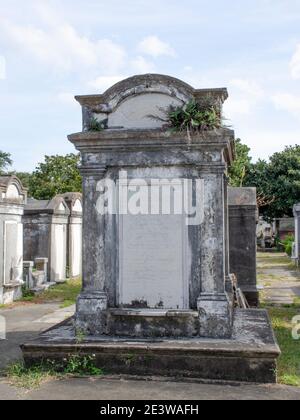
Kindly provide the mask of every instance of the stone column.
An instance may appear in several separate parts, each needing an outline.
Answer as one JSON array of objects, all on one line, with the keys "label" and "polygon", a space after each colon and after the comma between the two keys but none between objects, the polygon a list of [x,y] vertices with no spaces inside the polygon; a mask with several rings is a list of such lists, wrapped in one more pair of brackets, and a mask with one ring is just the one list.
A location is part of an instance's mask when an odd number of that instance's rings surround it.
[{"label": "stone column", "polygon": [[226,261],[225,253],[226,241],[225,205],[224,176],[225,166],[220,165],[215,168],[211,167],[201,175],[205,182],[204,205],[204,220],[201,231],[201,291],[198,301],[198,306],[200,325],[200,336],[211,338],[230,338],[232,333],[232,309],[225,287]]},{"label": "stone column", "polygon": [[81,166],[81,173],[83,177],[83,250],[82,258],[83,264],[83,290],[77,301],[76,326],[77,331],[81,331],[88,335],[101,335],[105,333],[106,329],[106,319],[108,303],[108,297],[105,288],[105,244],[104,240],[105,224],[105,216],[100,214],[97,209],[97,202],[99,194],[97,191],[97,185],[100,180],[104,178],[106,171],[104,166],[97,165]]}]

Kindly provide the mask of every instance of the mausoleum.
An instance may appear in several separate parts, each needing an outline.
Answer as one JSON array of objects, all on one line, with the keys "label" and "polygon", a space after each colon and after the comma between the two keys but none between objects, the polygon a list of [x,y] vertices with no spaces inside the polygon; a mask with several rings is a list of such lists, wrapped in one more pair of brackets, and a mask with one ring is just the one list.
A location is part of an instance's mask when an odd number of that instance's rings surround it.
[{"label": "mausoleum", "polygon": [[49,200],[39,200],[29,199],[25,208],[23,220],[24,228],[24,259],[29,262],[38,259],[42,259],[43,266],[45,266],[45,257],[47,260],[47,281],[52,282],[56,282],[65,281],[67,276],[67,228],[70,212],[66,203],[61,195]]},{"label": "mausoleum", "polygon": [[[150,375],[192,376],[200,378],[270,382],[276,381],[275,367],[279,352],[266,312],[258,310],[242,310],[234,307],[229,256],[227,171],[235,156],[234,132],[226,127],[175,130],[166,124],[167,115],[176,118],[180,109],[207,101],[211,104],[208,112],[221,116],[223,104],[228,96],[227,89],[196,89],[175,78],[159,75],[144,75],[130,78],[117,84],[101,95],[77,96],[83,112],[83,131],[68,137],[81,154],[81,172],[83,180],[83,288],[77,303],[75,325],[60,327],[42,336],[39,342],[27,344],[22,348],[26,362],[31,363],[42,358],[60,358],[79,349],[82,354],[95,354],[97,365],[111,372]],[[80,345],[76,340],[76,333],[82,333],[86,338]]]},{"label": "mausoleum", "polygon": [[22,217],[27,198],[27,191],[22,185],[21,181],[16,176],[0,176],[0,304],[7,304],[22,297],[23,273],[23,232]]}]

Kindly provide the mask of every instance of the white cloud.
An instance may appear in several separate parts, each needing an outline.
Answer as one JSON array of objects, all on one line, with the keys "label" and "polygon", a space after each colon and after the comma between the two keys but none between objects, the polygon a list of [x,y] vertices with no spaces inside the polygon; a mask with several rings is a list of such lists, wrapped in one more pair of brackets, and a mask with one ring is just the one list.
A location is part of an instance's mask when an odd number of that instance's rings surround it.
[{"label": "white cloud", "polygon": [[225,103],[224,106],[224,113],[227,118],[227,116],[231,118],[234,116],[239,115],[249,115],[251,112],[251,103],[245,99],[242,99],[238,100],[229,98]]},{"label": "white cloud", "polygon": [[60,100],[58,101],[66,105],[73,106],[77,106],[77,104],[74,98],[75,95],[71,93],[67,92],[62,92],[57,95],[57,99]]},{"label": "white cloud", "polygon": [[150,36],[145,38],[139,43],[138,47],[138,51],[144,54],[150,55],[151,56],[155,58],[162,56],[166,56],[175,57],[176,55],[175,51],[168,43],[164,42],[161,40],[156,36]]},{"label": "white cloud", "polygon": [[183,70],[186,72],[190,72],[193,71],[193,67],[191,66],[184,66]]},{"label": "white cloud", "polygon": [[67,23],[62,23],[57,26],[52,25],[41,30],[38,26],[26,25],[19,25],[9,21],[0,21],[1,33],[15,46],[23,52],[30,54],[32,58],[46,64],[57,71],[65,71],[70,72],[81,67],[85,69],[93,67],[97,67],[99,71],[116,72],[119,68],[123,66],[126,58],[126,52],[121,46],[108,39],[101,39],[94,41],[78,33],[73,26]]},{"label": "white cloud", "polygon": [[255,109],[257,105],[260,101],[264,99],[265,95],[264,91],[261,87],[257,82],[253,80],[243,79],[232,79],[229,84],[230,95],[228,101],[225,102],[224,109],[225,116],[233,120],[237,116],[244,115],[250,115]]},{"label": "white cloud", "polygon": [[251,154],[254,158],[256,160],[260,158],[267,159],[274,153],[284,150],[285,146],[299,144],[299,131],[297,130],[294,131],[290,130],[277,131],[256,129],[255,131],[250,131],[248,126],[243,129],[245,130],[240,130],[238,134],[248,145],[251,149]]},{"label": "white cloud", "polygon": [[252,98],[259,99],[263,98],[264,94],[264,92],[260,85],[255,81],[246,79],[234,79],[230,81],[230,86],[239,90],[241,94],[249,96]]},{"label": "white cloud", "polygon": [[298,118],[300,118],[300,97],[292,94],[287,93],[283,93],[281,94],[273,95],[272,100],[277,109],[286,111]]},{"label": "white cloud", "polygon": [[294,54],[291,60],[290,64],[290,68],[291,74],[294,79],[300,79],[300,45],[299,43]]},{"label": "white cloud", "polygon": [[155,65],[151,62],[147,61],[144,57],[139,56],[134,59],[128,63],[128,69],[130,69],[130,73],[125,74],[119,74],[111,76],[101,75],[95,79],[89,82],[88,85],[90,88],[95,89],[101,92],[103,92],[118,82],[125,79],[130,76],[134,73],[138,74],[143,73],[150,73],[155,71]]},{"label": "white cloud", "polygon": [[115,76],[100,76],[88,84],[90,88],[96,89],[102,93],[103,92],[118,82],[126,78],[126,76],[122,75],[117,75]]},{"label": "white cloud", "polygon": [[154,63],[147,61],[144,57],[140,56],[139,56],[132,60],[131,65],[134,73],[152,73],[155,71],[155,67]]},{"label": "white cloud", "polygon": [[6,62],[5,57],[0,55],[0,80],[5,80],[6,78]]}]

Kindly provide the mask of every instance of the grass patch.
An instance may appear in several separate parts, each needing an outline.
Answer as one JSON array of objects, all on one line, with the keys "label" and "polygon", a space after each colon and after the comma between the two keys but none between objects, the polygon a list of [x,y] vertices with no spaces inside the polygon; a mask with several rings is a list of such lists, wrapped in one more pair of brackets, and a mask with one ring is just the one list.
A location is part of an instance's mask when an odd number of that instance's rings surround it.
[{"label": "grass patch", "polygon": [[62,304],[60,306],[61,309],[67,308],[73,305],[74,305],[75,301],[73,300],[64,300]]},{"label": "grass patch", "polygon": [[299,307],[300,309],[300,297],[296,297],[294,300],[294,305],[295,307]]},{"label": "grass patch", "polygon": [[274,269],[274,268],[278,269],[282,268],[283,269],[290,269],[288,270],[295,268],[295,265],[290,261],[286,258],[281,258],[278,262],[264,261],[258,261],[258,265],[259,269],[265,269],[263,270],[270,269]]},{"label": "grass patch", "polygon": [[262,281],[273,280],[275,281],[279,279],[280,280],[281,278],[280,277],[275,275],[276,274],[267,274],[263,273],[265,274],[258,274],[257,277],[258,281]]},{"label": "grass patch", "polygon": [[60,363],[48,360],[43,363],[30,367],[26,367],[23,362],[18,362],[9,366],[6,371],[6,376],[10,384],[19,388],[23,388],[29,390],[39,388],[44,383],[50,380],[59,379],[63,379],[67,377],[77,376],[99,376],[103,375],[103,371],[95,366],[95,356],[83,356],[79,354],[71,355],[66,359],[62,360]]},{"label": "grass patch", "polygon": [[22,362],[18,362],[8,367],[6,374],[9,383],[14,386],[18,388],[23,388],[28,390],[33,389],[39,388],[42,384],[57,377],[54,371],[48,367],[44,366],[37,366],[29,368],[26,368]]},{"label": "grass patch", "polygon": [[300,315],[300,300],[292,305],[286,305],[279,307],[268,305],[262,305],[268,310],[277,339],[282,352],[282,353],[278,360],[278,374],[279,382],[282,384],[300,387],[300,340],[293,339],[292,334],[293,325],[292,321],[295,316]]},{"label": "grass patch", "polygon": [[[300,315],[300,297],[295,298],[294,303],[290,305],[271,304],[266,302],[267,293],[261,290],[260,297],[262,304],[261,306],[268,310],[277,339],[282,353],[278,360],[278,380],[282,384],[300,387],[300,340],[293,339],[292,332],[294,326],[292,321],[294,317]],[[280,271],[277,276],[263,272],[264,269],[280,269],[284,268],[286,271],[299,272],[297,268],[286,255],[282,254],[258,254],[258,280],[267,284],[268,281],[274,282],[287,281]]]},{"label": "grass patch", "polygon": [[300,386],[300,340],[294,340],[292,336],[292,327],[293,329],[292,321],[293,317],[300,314],[300,306],[294,305],[290,307],[280,308],[270,308],[269,311],[274,329],[282,352],[278,362],[278,374],[280,383],[295,386]]},{"label": "grass patch", "polygon": [[56,285],[49,288],[49,289],[38,295],[33,295],[29,294],[21,299],[20,302],[44,303],[53,302],[61,302],[61,308],[65,308],[75,304],[77,298],[81,291],[82,285],[81,278],[68,280],[66,283]]}]

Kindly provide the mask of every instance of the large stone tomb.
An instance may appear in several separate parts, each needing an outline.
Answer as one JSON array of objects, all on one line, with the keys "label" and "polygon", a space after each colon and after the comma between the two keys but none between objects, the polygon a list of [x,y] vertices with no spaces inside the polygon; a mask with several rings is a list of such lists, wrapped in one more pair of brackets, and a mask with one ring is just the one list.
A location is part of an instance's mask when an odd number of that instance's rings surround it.
[{"label": "large stone tomb", "polygon": [[27,261],[33,261],[37,258],[48,258],[48,270],[47,277],[48,281],[53,282],[65,281],[67,276],[67,228],[70,211],[62,196],[58,196],[50,200],[36,200],[30,199],[25,208],[23,220],[24,228],[24,258]]},{"label": "large stone tomb", "polygon": [[[227,170],[234,158],[234,132],[227,128],[193,133],[188,131],[176,132],[166,129],[163,121],[170,106],[183,106],[191,101],[201,101],[209,96],[216,113],[222,114],[222,106],[228,95],[226,89],[208,89],[196,90],[183,82],[168,76],[147,75],[133,77],[117,84],[101,95],[81,96],[76,98],[83,107],[83,131],[68,137],[81,154],[81,172],[83,179],[83,289],[78,299],[74,327],[72,325],[59,328],[36,343],[29,344],[23,347],[24,356],[29,364],[42,357],[59,358],[76,351],[76,333],[87,337],[80,351],[89,354],[96,353],[97,365],[109,370],[127,373],[129,364],[140,367],[131,371],[147,374],[160,372],[165,375],[177,374],[215,379],[273,381],[277,378],[274,372],[279,351],[265,311],[245,312],[234,310],[229,261]],[[251,342],[245,342],[241,330],[247,331]]]}]

